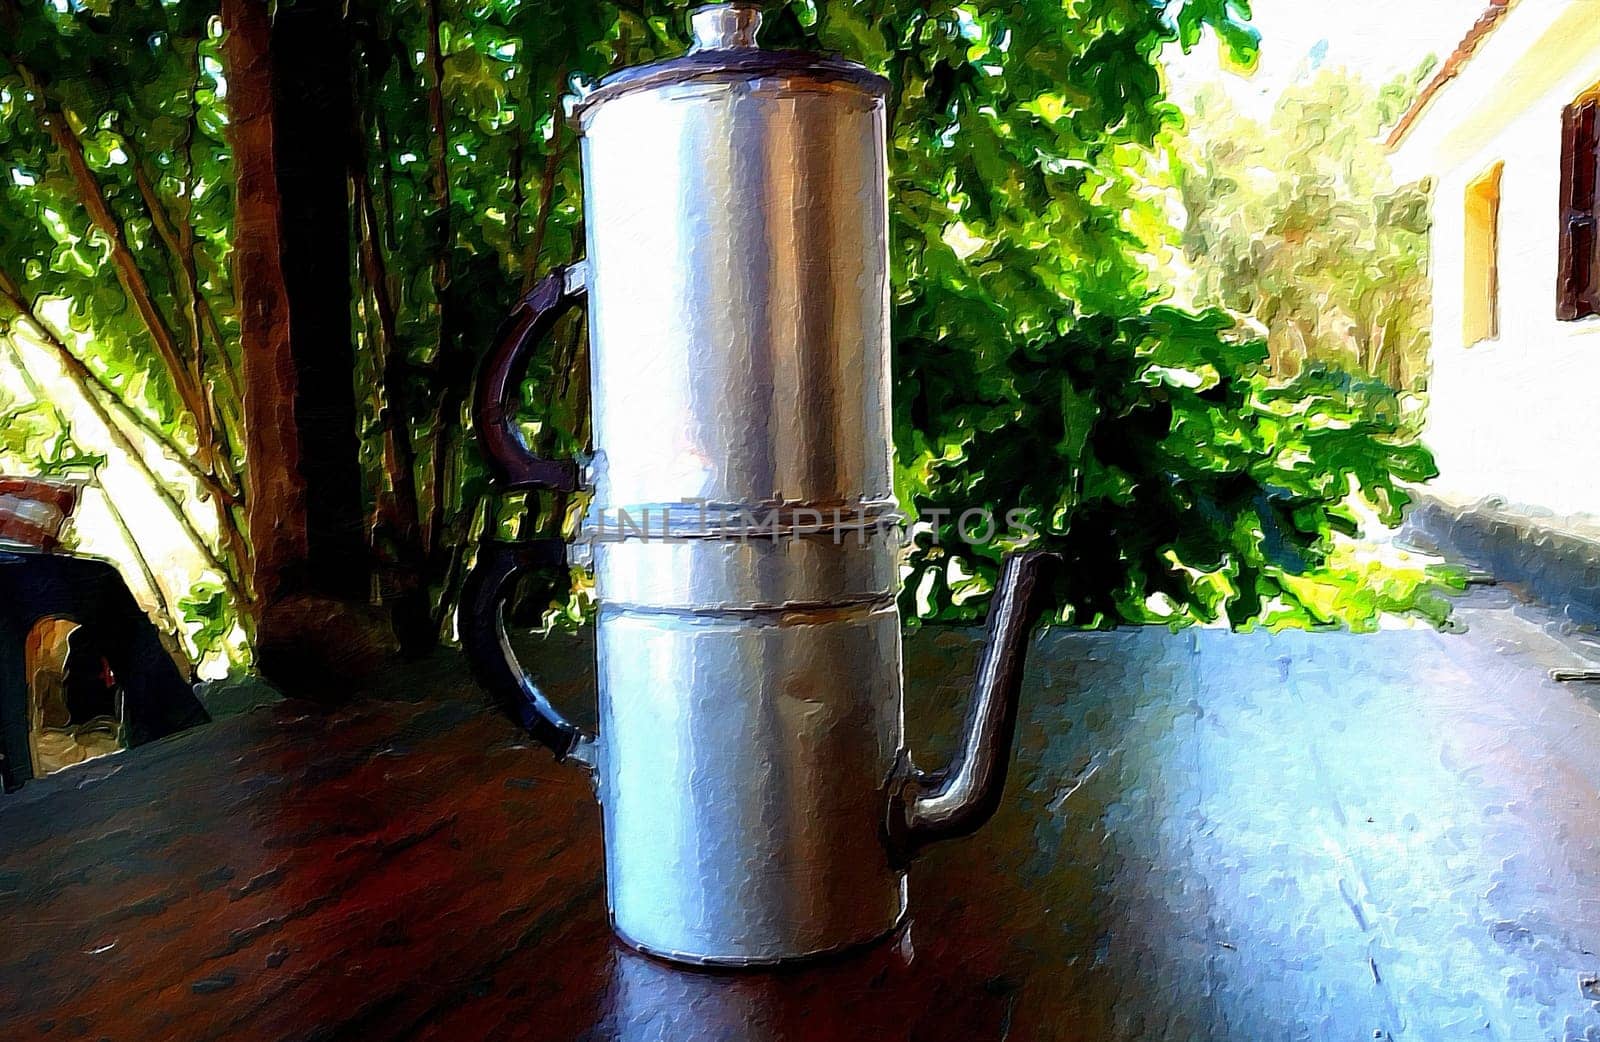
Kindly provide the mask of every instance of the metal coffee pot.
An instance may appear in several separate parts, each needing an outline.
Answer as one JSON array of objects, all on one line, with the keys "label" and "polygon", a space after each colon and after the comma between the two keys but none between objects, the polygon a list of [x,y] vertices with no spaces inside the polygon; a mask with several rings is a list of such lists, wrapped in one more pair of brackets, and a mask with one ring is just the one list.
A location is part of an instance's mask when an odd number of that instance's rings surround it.
[{"label": "metal coffee pot", "polygon": [[614,930],[637,949],[676,961],[733,966],[764,965],[844,949],[889,934],[906,915],[906,862],[921,845],[971,832],[992,814],[1004,784],[1028,634],[1040,611],[1040,553],[1008,557],[994,595],[965,738],[950,770],[926,775],[913,767],[903,746],[898,522],[892,484],[885,80],[856,64],[822,55],[757,48],[758,9],[725,3],[693,12],[694,48],[684,56],[616,73],[569,107],[582,141],[588,259],[542,280],[522,302],[478,377],[474,420],[500,491],[580,488],[578,464],[533,457],[513,420],[530,348],[587,295],[593,406],[592,504],[585,525],[598,598],[599,735],[584,734],[554,708],[511,654],[500,612],[522,570],[564,564],[564,545],[484,543],[465,592],[459,627],[479,680],[532,736],[593,773],[603,812],[609,906]]}]

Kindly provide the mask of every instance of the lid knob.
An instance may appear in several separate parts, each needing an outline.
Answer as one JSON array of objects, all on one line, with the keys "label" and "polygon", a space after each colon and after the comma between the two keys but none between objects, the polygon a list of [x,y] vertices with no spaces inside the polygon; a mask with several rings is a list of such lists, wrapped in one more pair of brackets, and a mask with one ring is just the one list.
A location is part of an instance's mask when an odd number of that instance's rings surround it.
[{"label": "lid knob", "polygon": [[709,4],[695,8],[691,13],[691,28],[694,42],[691,51],[698,51],[757,47],[756,36],[761,24],[762,16],[760,4],[749,0],[735,0],[735,2]]}]

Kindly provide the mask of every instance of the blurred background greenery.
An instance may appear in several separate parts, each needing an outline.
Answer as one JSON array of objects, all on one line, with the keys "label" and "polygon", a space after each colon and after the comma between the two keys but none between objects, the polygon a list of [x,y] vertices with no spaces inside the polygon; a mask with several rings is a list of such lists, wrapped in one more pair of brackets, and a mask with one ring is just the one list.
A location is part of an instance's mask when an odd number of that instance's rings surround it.
[{"label": "blurred background greenery", "polygon": [[[293,646],[343,638],[335,626],[269,633],[274,604],[316,593],[390,624],[399,649],[416,653],[452,636],[452,612],[476,539],[571,533],[582,499],[491,496],[464,414],[473,369],[502,318],[538,276],[584,253],[578,145],[560,110],[562,95],[615,69],[681,53],[687,43],[684,3],[568,0],[281,0],[272,8],[244,0],[0,0],[0,470],[88,476],[100,494],[79,527],[86,547],[117,559],[160,623],[214,674],[244,665],[267,638]],[[1017,510],[1069,562],[1055,590],[1063,623],[1099,627],[1138,622],[1374,626],[1395,615],[1443,620],[1453,574],[1361,538],[1400,521],[1411,487],[1434,473],[1417,435],[1426,374],[1426,186],[1391,185],[1377,133],[1415,88],[1415,76],[1379,87],[1330,71],[1290,90],[1264,123],[1204,94],[1183,114],[1167,97],[1163,53],[1217,46],[1232,67],[1249,69],[1259,46],[1247,0],[1070,0],[915,4],[890,0],[770,3],[764,43],[837,51],[889,76],[897,489],[908,512],[950,509],[945,531],[914,527],[903,603],[911,619],[962,620],[981,614],[1004,541],[967,545],[952,530],[963,509]],[[588,446],[586,337],[577,321],[554,336],[530,368],[525,427],[541,455],[579,455]],[[314,389],[334,433],[304,434],[302,461],[278,453],[245,404],[284,398],[261,363],[285,332],[248,297],[349,320],[289,330],[301,394]],[[246,184],[263,141],[248,135],[263,98],[277,103],[276,176]],[[301,480],[321,519],[299,533],[262,500]],[[523,613],[574,623],[589,604],[580,575]],[[288,248],[265,264],[261,212],[275,213]],[[310,255],[343,275],[308,286],[294,263]],[[322,210],[306,204],[308,184],[324,188]]]}]

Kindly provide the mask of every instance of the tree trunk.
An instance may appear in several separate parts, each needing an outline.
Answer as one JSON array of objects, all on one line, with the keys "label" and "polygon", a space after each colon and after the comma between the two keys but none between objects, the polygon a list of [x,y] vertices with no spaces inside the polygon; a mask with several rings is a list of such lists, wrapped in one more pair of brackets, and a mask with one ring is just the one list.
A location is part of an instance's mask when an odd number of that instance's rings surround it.
[{"label": "tree trunk", "polygon": [[310,551],[306,519],[306,485],[300,473],[300,446],[295,419],[296,372],[290,348],[289,305],[280,258],[279,201],[275,170],[270,23],[267,5],[255,0],[223,0],[228,65],[230,132],[235,161],[235,234],[232,260],[240,314],[248,490],[248,517],[252,548],[251,569],[257,596],[263,604],[277,602],[292,586]]},{"label": "tree trunk", "polygon": [[223,0],[231,125],[236,171],[235,279],[240,311],[249,517],[254,584],[260,608],[256,637],[258,664],[266,676],[301,694],[334,693],[378,659],[388,641],[369,606],[369,557],[362,533],[362,490],[356,424],[350,261],[351,247],[344,147],[351,106],[349,39],[340,4],[326,0],[283,0],[272,16],[264,0]]},{"label": "tree trunk", "polygon": [[282,271],[289,302],[289,338],[297,379],[295,413],[301,445],[299,468],[307,487],[308,563],[318,591],[365,603],[370,595],[369,565],[364,537],[354,370],[350,218],[344,146],[351,116],[352,86],[349,32],[339,0],[298,0],[278,4],[271,37],[275,111],[276,177],[279,194]]}]

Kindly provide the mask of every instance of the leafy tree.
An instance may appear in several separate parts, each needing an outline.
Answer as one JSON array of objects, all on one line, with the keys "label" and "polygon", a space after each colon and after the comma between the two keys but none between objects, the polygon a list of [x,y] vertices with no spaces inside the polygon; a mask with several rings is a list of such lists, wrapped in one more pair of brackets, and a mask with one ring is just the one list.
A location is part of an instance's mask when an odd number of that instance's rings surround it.
[{"label": "leafy tree", "polygon": [[[1192,48],[1208,29],[1244,62],[1256,47],[1246,0],[1110,0],[935,3],[794,0],[771,6],[765,43],[842,51],[892,80],[890,154],[899,490],[908,508],[956,508],[937,533],[919,527],[906,603],[925,617],[973,616],[1005,545],[1001,536],[968,546],[954,532],[965,507],[1016,510],[1070,560],[1057,589],[1065,618],[1084,625],[1148,619],[1270,618],[1324,621],[1411,603],[1307,594],[1309,580],[1364,590],[1361,577],[1329,578],[1335,532],[1355,527],[1353,492],[1394,521],[1407,500],[1399,482],[1427,478],[1431,463],[1363,389],[1327,380],[1283,388],[1269,380],[1264,348],[1228,337],[1228,319],[1160,306],[1141,243],[1162,212],[1132,173],[1178,114],[1164,99],[1158,55],[1173,40]],[[582,504],[547,495],[525,504],[495,502],[463,420],[471,373],[501,317],[537,276],[582,254],[581,182],[576,142],[559,109],[570,82],[683,51],[687,44],[684,5],[656,0],[350,0],[351,127],[326,127],[326,161],[348,169],[360,454],[380,589],[423,588],[443,630],[479,533],[538,534],[569,527]],[[43,334],[83,362],[82,383],[131,429],[168,447],[190,472],[176,498],[208,500],[213,524],[190,523],[234,609],[253,616],[242,498],[278,460],[242,458],[238,376],[242,351],[229,252],[244,230],[235,226],[227,80],[221,20],[200,0],[97,0],[61,4],[0,0],[8,24],[0,54],[0,262],[4,307],[18,322],[45,328],[39,300],[69,300],[72,328]],[[577,325],[558,333],[531,366],[526,419],[543,454],[576,454],[588,442],[586,341]],[[214,590],[202,588],[205,633],[217,632]]]},{"label": "leafy tree", "polygon": [[[0,322],[47,347],[108,427],[125,458],[140,467],[236,606],[248,606],[237,387],[238,352],[227,263],[232,214],[217,25],[196,5],[135,4],[49,5],[0,0],[0,289]],[[186,473],[180,482],[157,475],[141,451],[148,445]]]},{"label": "leafy tree", "polygon": [[1187,217],[1182,246],[1198,282],[1196,302],[1249,316],[1265,330],[1274,372],[1288,377],[1310,362],[1331,365],[1382,379],[1394,388],[1418,389],[1425,380],[1429,318],[1427,186],[1394,184],[1381,133],[1404,109],[1430,65],[1377,89],[1346,70],[1329,69],[1284,91],[1267,123],[1245,116],[1216,88],[1199,94],[1178,144],[1178,180]]}]

